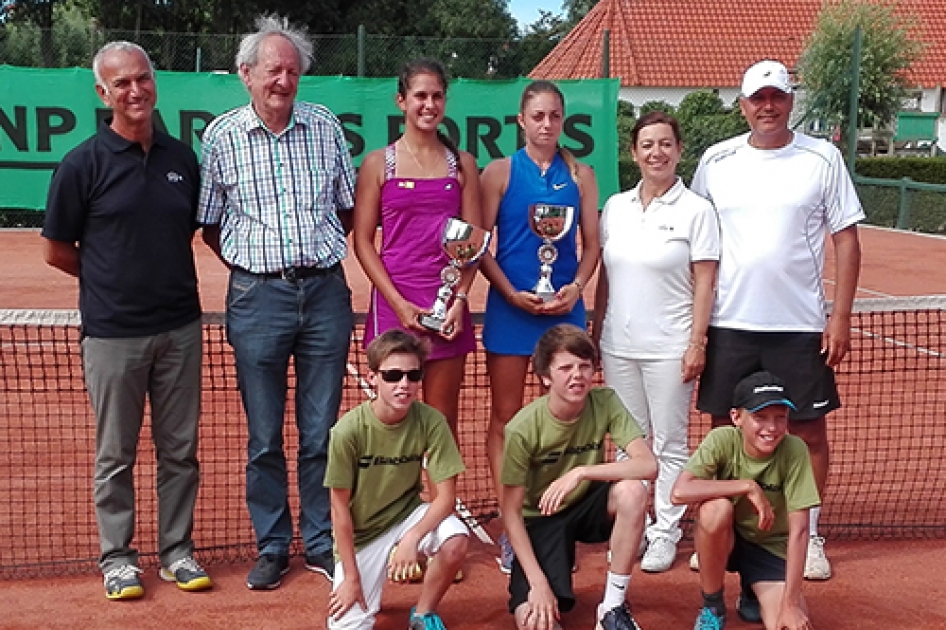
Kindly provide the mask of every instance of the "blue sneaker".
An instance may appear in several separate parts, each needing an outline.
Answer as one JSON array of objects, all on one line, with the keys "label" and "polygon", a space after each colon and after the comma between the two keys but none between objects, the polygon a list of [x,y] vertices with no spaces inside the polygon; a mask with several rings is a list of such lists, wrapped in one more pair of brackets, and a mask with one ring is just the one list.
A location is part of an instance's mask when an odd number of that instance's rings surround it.
[{"label": "blue sneaker", "polygon": [[756,597],[753,592],[743,590],[737,600],[736,608],[739,617],[744,621],[750,623],[762,623],[762,619],[759,601]]},{"label": "blue sneaker", "polygon": [[709,607],[703,607],[701,610],[694,626],[694,630],[723,630],[726,622],[725,614],[721,616],[716,615]]},{"label": "blue sneaker", "polygon": [[514,552],[508,539],[505,533],[502,533],[497,542],[500,548],[500,556],[497,560],[501,572],[505,574],[511,574],[513,562],[515,557]]},{"label": "blue sneaker", "polygon": [[408,630],[446,630],[441,618],[434,612],[429,612],[419,616],[415,612],[416,608],[412,607],[410,613],[410,620]]}]

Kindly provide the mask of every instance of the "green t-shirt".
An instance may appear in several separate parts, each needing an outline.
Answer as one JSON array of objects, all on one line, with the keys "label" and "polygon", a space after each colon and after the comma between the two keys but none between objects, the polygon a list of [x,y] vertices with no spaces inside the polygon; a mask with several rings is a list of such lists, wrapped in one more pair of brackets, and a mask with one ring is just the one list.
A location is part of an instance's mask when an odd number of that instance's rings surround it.
[{"label": "green t-shirt", "polygon": [[[547,395],[539,398],[519,411],[506,426],[501,480],[504,485],[525,487],[523,518],[541,516],[538,506],[541,496],[551,483],[578,466],[604,463],[606,453],[605,436],[609,434],[614,445],[624,448],[635,439],[643,437],[643,433],[614,391],[609,388],[592,388],[589,393],[583,410],[575,421],[563,422],[555,418],[549,410]],[[590,482],[584,481],[566,497],[560,509],[564,509],[582,497],[589,488]]]},{"label": "green t-shirt", "polygon": [[719,480],[753,479],[762,489],[773,508],[775,518],[772,527],[767,531],[758,530],[758,516],[750,501],[744,495],[733,498],[735,530],[744,538],[783,558],[787,557],[788,513],[821,505],[806,444],[796,436],[787,434],[769,458],[762,460],[752,458],[744,451],[742,431],[732,425],[711,430],[687,463],[685,470],[702,479]]},{"label": "green t-shirt", "polygon": [[422,465],[426,454],[429,478],[435,484],[456,476],[465,470],[458,448],[443,415],[428,405],[415,401],[402,421],[388,426],[377,418],[368,401],[346,413],[331,430],[327,467],[324,483],[327,488],[347,488],[352,490],[350,507],[354,528],[355,549],[359,549],[407,517],[421,504]]}]

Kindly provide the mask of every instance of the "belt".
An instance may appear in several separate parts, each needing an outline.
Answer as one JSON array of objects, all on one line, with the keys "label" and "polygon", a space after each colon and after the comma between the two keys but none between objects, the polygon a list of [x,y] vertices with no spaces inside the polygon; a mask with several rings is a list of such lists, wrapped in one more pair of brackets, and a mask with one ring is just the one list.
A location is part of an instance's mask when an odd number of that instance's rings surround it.
[{"label": "belt", "polygon": [[269,279],[281,279],[294,283],[300,280],[307,278],[327,275],[332,273],[338,269],[341,263],[337,263],[327,268],[311,266],[288,267],[279,271],[271,272],[256,273],[247,271],[247,273],[259,277]]}]

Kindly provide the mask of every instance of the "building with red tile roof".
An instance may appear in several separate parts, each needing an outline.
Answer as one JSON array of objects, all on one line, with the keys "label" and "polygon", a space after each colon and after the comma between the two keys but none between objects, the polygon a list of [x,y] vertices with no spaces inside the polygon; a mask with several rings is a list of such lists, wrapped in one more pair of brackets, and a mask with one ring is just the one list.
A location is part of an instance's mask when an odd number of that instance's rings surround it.
[{"label": "building with red tile roof", "polygon": [[[601,0],[585,17],[530,73],[530,77],[552,79],[593,78],[602,77],[603,33],[608,29],[610,42],[610,76],[621,79],[621,98],[638,105],[651,100],[662,100],[675,104],[694,89],[716,89],[726,104],[736,99],[743,71],[754,62],[766,58],[778,59],[792,69],[798,61],[823,5],[834,0],[783,0],[773,3],[759,3],[736,0]],[[926,46],[907,74],[921,92],[920,110],[946,113],[946,3],[941,0],[897,0],[894,4],[899,12],[916,20],[915,37]],[[944,144],[946,126],[940,118],[940,146]]]}]

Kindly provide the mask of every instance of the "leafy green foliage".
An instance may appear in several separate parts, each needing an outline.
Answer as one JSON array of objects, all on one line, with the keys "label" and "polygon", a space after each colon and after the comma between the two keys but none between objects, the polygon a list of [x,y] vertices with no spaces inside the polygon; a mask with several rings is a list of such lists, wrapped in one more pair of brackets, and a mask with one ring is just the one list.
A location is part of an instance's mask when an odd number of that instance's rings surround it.
[{"label": "leafy green foliage", "polygon": [[858,126],[885,126],[894,120],[909,86],[905,72],[922,51],[922,45],[910,35],[916,22],[895,11],[891,5],[860,0],[844,0],[836,6],[826,2],[797,67],[807,98],[807,119],[824,121],[829,126],[840,125],[843,133],[847,133],[849,97],[852,87],[851,61],[856,27],[861,27],[863,33],[860,68],[860,92],[858,106]]},{"label": "leafy green foliage", "polygon": [[860,175],[873,178],[890,179],[900,179],[904,177],[908,177],[915,181],[936,184],[946,185],[946,158],[912,157],[876,157],[858,159],[855,164],[855,172]]},{"label": "leafy green foliage", "polygon": [[[676,108],[668,103],[661,101],[652,101],[642,104],[637,116],[643,116],[653,111],[663,111],[676,117],[679,121],[683,138],[684,148],[678,168],[679,175],[688,183],[692,178],[700,158],[707,148],[723,140],[748,131],[748,127],[738,107],[726,107],[716,92],[696,91],[687,95]],[[620,102],[618,112],[619,161],[619,180],[622,191],[632,187],[640,180],[640,173],[632,158],[630,142],[631,131],[637,119],[634,115],[633,107]]]}]

